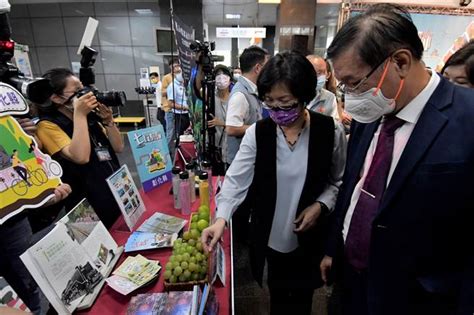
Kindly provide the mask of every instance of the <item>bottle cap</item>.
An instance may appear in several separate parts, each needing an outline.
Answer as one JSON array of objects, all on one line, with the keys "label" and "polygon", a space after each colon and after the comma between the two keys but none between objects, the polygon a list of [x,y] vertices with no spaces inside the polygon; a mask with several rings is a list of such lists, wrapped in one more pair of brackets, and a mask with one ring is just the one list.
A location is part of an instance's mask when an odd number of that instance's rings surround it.
[{"label": "bottle cap", "polygon": [[186,171],[184,171],[179,174],[180,179],[188,179],[189,177],[189,173]]},{"label": "bottle cap", "polygon": [[199,179],[203,180],[208,179],[208,174],[207,172],[203,172],[199,175]]},{"label": "bottle cap", "polygon": [[186,164],[185,168],[187,169],[185,170],[190,170],[194,169],[194,164],[195,163],[191,162],[187,164]]},{"label": "bottle cap", "polygon": [[181,172],[181,168],[178,166],[176,166],[172,168],[172,174],[176,174],[175,175],[180,173]]},{"label": "bottle cap", "polygon": [[211,163],[208,161],[202,161],[202,167],[209,168],[207,167],[211,167]]}]

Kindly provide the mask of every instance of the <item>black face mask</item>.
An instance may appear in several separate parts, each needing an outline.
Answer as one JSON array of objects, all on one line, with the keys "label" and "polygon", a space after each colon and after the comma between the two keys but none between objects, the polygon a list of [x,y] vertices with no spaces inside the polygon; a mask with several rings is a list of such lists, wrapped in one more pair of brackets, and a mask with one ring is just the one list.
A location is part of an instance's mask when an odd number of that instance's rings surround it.
[{"label": "black face mask", "polygon": [[[77,93],[77,92],[73,94],[68,98],[67,98],[65,102],[62,103],[62,105],[71,105],[72,103],[73,98],[76,97]],[[64,97],[63,95],[62,97]]]}]

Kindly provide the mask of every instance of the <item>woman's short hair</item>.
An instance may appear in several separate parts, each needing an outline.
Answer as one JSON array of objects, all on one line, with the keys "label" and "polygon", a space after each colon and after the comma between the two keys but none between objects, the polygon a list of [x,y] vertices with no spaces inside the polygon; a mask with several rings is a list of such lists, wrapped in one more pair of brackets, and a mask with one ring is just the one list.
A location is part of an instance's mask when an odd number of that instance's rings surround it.
[{"label": "woman's short hair", "polygon": [[452,55],[446,62],[444,66],[441,71],[442,75],[449,66],[455,66],[464,65],[465,69],[466,75],[470,83],[470,84],[474,85],[474,40],[472,40]]},{"label": "woman's short hair", "polygon": [[48,70],[42,77],[50,80],[50,85],[52,86],[54,94],[61,95],[63,91],[67,84],[67,80],[70,76],[74,76],[74,73],[70,70],[66,68],[55,68]]},{"label": "woman's short hair", "polygon": [[317,75],[310,61],[303,55],[297,52],[292,51],[288,52],[278,53],[267,62],[263,68],[257,80],[257,85],[259,98],[263,100],[266,94],[270,92],[273,86],[279,83],[285,84],[293,95],[299,101],[306,104],[312,101],[316,94],[315,88],[317,83]]}]

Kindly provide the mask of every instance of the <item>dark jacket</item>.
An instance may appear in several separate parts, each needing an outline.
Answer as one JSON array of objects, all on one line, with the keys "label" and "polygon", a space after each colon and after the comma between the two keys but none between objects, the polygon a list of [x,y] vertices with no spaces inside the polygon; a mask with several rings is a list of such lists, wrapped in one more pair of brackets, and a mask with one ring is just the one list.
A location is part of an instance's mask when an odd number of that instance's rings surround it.
[{"label": "dark jacket", "polygon": [[[474,220],[474,194],[471,186],[474,175],[474,90],[458,87],[441,78],[440,83],[424,108],[398,163],[382,200],[380,208],[372,224],[368,274],[368,300],[370,314],[377,315],[404,314],[414,314],[413,295],[411,288],[421,287],[442,303],[444,298],[457,301],[460,314],[474,314],[474,238],[471,233]],[[343,248],[342,233],[344,219],[369,146],[379,123],[363,124],[353,122],[349,144],[346,168],[334,214],[329,241],[326,252],[333,257],[335,266],[341,266]]]}]

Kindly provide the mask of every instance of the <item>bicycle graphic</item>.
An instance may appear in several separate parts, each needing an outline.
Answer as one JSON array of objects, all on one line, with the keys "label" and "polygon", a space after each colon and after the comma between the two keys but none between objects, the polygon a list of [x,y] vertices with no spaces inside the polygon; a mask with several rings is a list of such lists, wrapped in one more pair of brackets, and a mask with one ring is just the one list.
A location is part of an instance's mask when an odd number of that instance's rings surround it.
[{"label": "bicycle graphic", "polygon": [[0,182],[4,185],[6,189],[11,188],[16,195],[21,196],[26,195],[30,186],[40,186],[46,183],[50,177],[58,177],[61,173],[61,167],[56,161],[52,160],[46,164],[47,168],[46,170],[42,167],[32,171],[30,167],[24,165],[27,171],[28,178],[29,182],[27,182],[21,178],[19,176],[11,167],[3,171],[3,176],[8,172],[9,178],[4,177],[0,176]]}]

